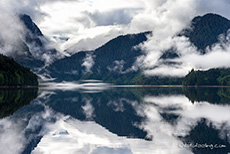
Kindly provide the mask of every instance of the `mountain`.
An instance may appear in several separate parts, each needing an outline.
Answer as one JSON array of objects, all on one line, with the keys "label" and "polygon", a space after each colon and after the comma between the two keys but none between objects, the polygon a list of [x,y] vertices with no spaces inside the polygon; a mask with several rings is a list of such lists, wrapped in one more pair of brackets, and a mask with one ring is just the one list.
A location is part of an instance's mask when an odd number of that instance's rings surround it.
[{"label": "mountain", "polygon": [[[63,58],[64,56],[58,51],[55,48],[49,47],[50,41],[43,35],[41,31],[28,15],[24,14],[21,14],[17,16],[19,20],[19,24],[23,26],[22,30],[20,30],[16,36],[13,36],[15,41],[14,42],[8,41],[10,40],[5,41],[1,36],[1,33],[0,36],[0,48],[6,56],[8,56],[12,58],[17,62],[22,65],[31,69],[32,71],[37,72],[43,67],[49,63],[53,62],[54,61],[60,57]],[[9,34],[12,35],[14,34]]]},{"label": "mountain", "polygon": [[[12,58],[20,64],[33,70],[34,71],[38,68],[43,66],[44,65],[44,61],[40,60],[42,59],[35,58],[33,54],[32,53],[31,48],[32,44],[37,44],[34,42],[41,42],[38,36],[42,36],[43,35],[39,35],[35,36],[35,32],[34,34],[31,32],[40,31],[36,25],[31,19],[29,16],[25,15],[20,15],[18,16],[20,24],[21,25],[23,25],[23,29],[19,31],[16,35],[17,36],[11,36],[15,38],[15,39],[12,43],[11,40],[9,40],[5,41],[5,38],[0,38],[1,45],[0,47],[4,52],[4,54]],[[32,37],[35,38],[36,36],[36,39],[32,39]],[[12,35],[14,34],[9,34]]]},{"label": "mountain", "polygon": [[[151,32],[143,32],[145,33],[123,35],[113,39],[102,46],[93,51],[82,51],[75,54],[70,57],[67,57],[56,61],[52,64],[44,69],[43,73],[50,75],[52,78],[56,78],[57,81],[74,81],[79,80],[92,79],[101,80],[105,82],[111,82],[117,84],[182,84],[182,78],[178,78],[155,76],[148,77],[143,74],[144,70],[139,67],[136,63],[137,59],[138,58],[145,54],[138,46],[139,45],[147,40],[147,35],[151,34]],[[219,41],[219,36],[222,34],[226,36],[229,28],[230,30],[230,21],[225,18],[215,14],[205,14],[207,15],[195,17],[191,22],[191,25],[181,31],[177,36],[183,36],[188,37],[191,42],[199,49],[201,53],[205,54],[205,48],[210,47]],[[161,62],[165,65],[178,65],[174,62],[166,61],[168,60],[179,57],[176,46],[163,52],[161,58],[160,56]]]},{"label": "mountain", "polygon": [[31,85],[36,86],[38,85],[37,76],[29,70],[29,69],[22,66],[21,66],[12,59],[0,54],[0,86],[26,86]]},{"label": "mountain", "polygon": [[[179,36],[183,36],[187,37],[192,44],[199,50],[201,54],[205,54],[206,52],[206,48],[210,48],[214,44],[219,42],[219,36],[224,34],[225,38],[228,34],[228,30],[230,29],[230,20],[227,19],[221,16],[216,14],[209,13],[202,16],[198,16],[194,18],[192,20],[190,25],[182,30],[178,35]],[[161,57],[161,59],[169,59],[178,58],[179,56],[177,53],[175,48],[168,49],[170,50],[165,51]]]},{"label": "mountain", "polygon": [[[44,36],[41,31],[36,24],[32,21],[31,17],[25,14],[20,14],[19,16],[20,20],[24,23],[28,31],[29,30],[34,36],[35,37]],[[32,39],[31,36],[30,37],[27,33],[27,40],[30,39]],[[41,41],[39,40],[37,40],[40,45],[42,45]]]},{"label": "mountain", "polygon": [[[60,57],[62,58],[65,56],[55,49],[56,48],[48,47],[48,46],[51,42],[43,35],[41,31],[38,27],[32,20],[29,15],[24,14],[23,15],[19,15],[19,17],[25,28],[24,34],[25,36],[25,43],[28,45],[30,52],[35,60],[36,62],[36,60],[42,62],[40,63],[43,67],[46,63],[50,63],[56,60]],[[28,67],[33,68],[29,63],[28,66]],[[42,67],[40,66],[39,66],[37,67]],[[48,60],[47,58],[48,56]]]},{"label": "mountain", "polygon": [[[31,51],[34,57],[37,58],[42,57],[44,54],[52,56],[56,56],[57,54],[61,54],[54,48],[50,48],[46,47],[48,43],[49,44],[50,43],[48,39],[43,35],[41,31],[38,27],[32,20],[30,17],[30,16],[24,14],[19,16],[20,19],[25,26],[26,27],[25,32],[25,40],[28,45],[31,49],[33,51]],[[52,59],[55,60],[57,59]],[[37,53],[34,53],[35,52]]]},{"label": "mountain", "polygon": [[65,58],[57,61],[52,64],[45,69],[46,73],[50,74],[51,77],[58,78],[58,80],[67,80],[72,81],[70,80],[91,79],[95,79],[107,81],[115,79],[120,76],[127,74],[134,76],[136,75],[136,71],[132,67],[135,62],[137,57],[143,54],[140,48],[136,47],[138,45],[143,42],[147,40],[146,34],[147,36],[151,32],[144,32],[146,33],[132,34],[120,36],[113,39],[105,44],[94,51],[82,51],[75,54],[70,57]]},{"label": "mountain", "polygon": [[205,48],[210,47],[214,44],[218,42],[219,35],[223,34],[224,35],[226,36],[228,31],[230,28],[230,21],[227,19],[219,15],[210,13],[203,16],[198,16],[193,19],[190,27],[186,28],[182,31],[180,35],[183,35],[189,38],[190,41],[203,53],[205,53]]}]

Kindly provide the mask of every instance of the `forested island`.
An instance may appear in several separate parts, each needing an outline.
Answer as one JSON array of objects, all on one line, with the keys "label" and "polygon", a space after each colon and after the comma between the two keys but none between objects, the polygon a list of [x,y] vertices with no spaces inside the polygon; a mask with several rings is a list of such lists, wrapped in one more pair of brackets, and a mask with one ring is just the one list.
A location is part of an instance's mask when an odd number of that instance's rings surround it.
[{"label": "forested island", "polygon": [[37,75],[36,75],[33,73],[27,68],[22,66],[17,63],[11,58],[5,56],[1,54],[0,55],[0,86],[38,86],[38,84]]}]

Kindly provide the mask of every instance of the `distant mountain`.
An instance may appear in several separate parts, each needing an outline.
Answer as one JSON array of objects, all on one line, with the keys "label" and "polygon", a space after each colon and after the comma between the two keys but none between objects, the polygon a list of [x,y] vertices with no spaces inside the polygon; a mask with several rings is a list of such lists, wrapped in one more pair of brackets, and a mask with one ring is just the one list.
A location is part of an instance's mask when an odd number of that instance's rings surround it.
[{"label": "distant mountain", "polygon": [[0,86],[18,86],[31,85],[36,86],[38,85],[37,76],[29,70],[29,69],[22,66],[21,66],[12,59],[0,54]]},{"label": "distant mountain", "polygon": [[123,35],[113,39],[105,44],[94,51],[82,51],[75,54],[70,57],[67,57],[56,61],[50,65],[45,68],[41,73],[56,79],[55,81],[72,81],[92,79],[99,80],[116,84],[150,84],[159,85],[163,83],[168,84],[177,85],[182,83],[182,78],[161,77],[157,76],[153,77],[146,77],[138,67],[136,69],[134,66],[136,61],[138,57],[144,54],[141,49],[136,46],[142,43],[147,40],[147,36],[152,32],[147,32],[143,33]]},{"label": "distant mountain", "polygon": [[[136,47],[140,44],[143,43],[147,40],[147,35],[152,32],[147,32],[143,33],[124,35],[113,39],[97,49],[93,51],[82,51],[75,54],[70,57],[55,61],[54,63],[47,67],[43,71],[43,73],[48,74],[53,78],[56,78],[59,82],[64,80],[68,81],[89,79],[93,79],[102,80],[105,82],[110,82],[118,84],[182,84],[182,78],[161,77],[159,76],[147,77],[143,75],[143,71],[140,67],[136,66],[136,62],[138,57],[145,55],[141,48]],[[195,17],[192,21],[190,26],[182,30],[178,35],[188,37],[191,42],[199,49],[201,53],[205,54],[205,48],[209,47],[218,42],[219,36],[222,34],[226,36],[229,28],[230,30],[230,21],[225,18],[215,14],[205,14],[207,15]],[[172,65],[177,64],[166,60],[178,57],[176,46],[171,48],[172,49],[165,50],[160,58],[162,62],[166,65]]]},{"label": "distant mountain", "polygon": [[94,51],[85,51],[79,52],[71,56],[57,61],[52,64],[46,68],[46,73],[50,74],[51,77],[58,78],[58,80],[67,80],[72,81],[70,80],[91,79],[96,79],[109,81],[112,78],[116,79],[118,76],[122,76],[124,74],[129,74],[135,76],[137,71],[132,67],[135,62],[137,57],[143,54],[140,48],[136,47],[138,45],[143,42],[147,40],[146,34],[147,36],[151,32],[144,32],[146,33],[132,34],[120,36],[108,42],[104,45]]}]

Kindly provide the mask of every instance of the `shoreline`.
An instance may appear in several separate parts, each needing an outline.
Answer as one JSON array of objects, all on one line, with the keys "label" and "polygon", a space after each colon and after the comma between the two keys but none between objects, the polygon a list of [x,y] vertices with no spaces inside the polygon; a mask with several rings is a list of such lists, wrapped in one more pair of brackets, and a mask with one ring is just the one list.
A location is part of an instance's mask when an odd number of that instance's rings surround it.
[{"label": "shoreline", "polygon": [[123,87],[154,87],[165,88],[163,87],[168,88],[230,88],[230,85],[225,86],[217,85],[198,85],[200,86],[194,85],[195,86],[191,85],[186,86],[184,85],[113,85],[110,87],[116,87],[114,88],[118,87],[116,88]]}]

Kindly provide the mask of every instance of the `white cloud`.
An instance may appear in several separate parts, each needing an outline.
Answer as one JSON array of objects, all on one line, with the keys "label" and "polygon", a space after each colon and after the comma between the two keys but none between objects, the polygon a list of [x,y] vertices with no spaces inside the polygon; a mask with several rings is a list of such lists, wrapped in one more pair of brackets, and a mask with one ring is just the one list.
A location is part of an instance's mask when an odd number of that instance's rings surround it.
[{"label": "white cloud", "polygon": [[159,61],[156,61],[156,65],[158,65],[158,67],[146,71],[145,73],[148,75],[153,75],[174,76],[183,76],[187,74],[192,68],[197,69],[206,70],[212,68],[225,68],[230,67],[230,43],[228,39],[229,36],[227,36],[224,41],[221,42],[214,45],[209,49],[206,49],[207,54],[202,54],[196,50],[198,49],[192,45],[187,38],[183,37],[178,37],[174,38],[174,45],[177,49],[177,54],[178,52],[179,57],[171,60],[171,62],[175,62],[178,64],[174,65],[168,65],[160,64]]},{"label": "white cloud", "polygon": [[[62,31],[66,34],[69,35],[77,34],[77,32],[85,29],[92,28],[98,25],[103,25],[102,22],[107,22],[106,26],[107,25],[112,25],[114,22],[113,13],[123,13],[121,14],[127,13],[123,12],[122,8],[126,11],[126,9],[130,10],[127,14],[127,15],[132,14],[132,4],[131,6],[126,3],[128,2],[121,1],[119,2],[111,0],[107,1],[101,0],[92,1],[86,0],[88,1],[63,2],[59,2],[51,4],[46,4],[41,6],[41,10],[46,13],[49,14],[40,26],[45,31],[50,34],[51,31],[51,33]],[[123,23],[119,20],[126,20],[128,19],[117,18],[115,21],[118,23]],[[102,24],[99,24],[101,20]],[[106,21],[104,20],[109,19]],[[108,21],[111,20],[111,22]],[[64,32],[67,31],[67,33]]]},{"label": "white cloud", "polygon": [[85,68],[85,73],[91,72],[91,69],[94,64],[93,56],[92,53],[87,53],[86,57],[83,59],[82,67],[83,65]]},{"label": "white cloud", "polygon": [[[203,55],[195,54],[191,54],[184,57],[183,56],[181,60],[186,63],[187,62],[192,63],[195,69],[206,69],[222,67],[230,67],[230,52],[222,51],[216,51]],[[180,62],[180,59],[179,60]]]},{"label": "white cloud", "polygon": [[[0,11],[2,12],[0,16],[0,20],[3,22],[0,25],[0,52],[8,56],[14,53],[18,50],[18,48],[22,42],[19,42],[19,39],[23,37],[21,33],[21,32],[23,29],[23,27],[19,20],[15,15],[13,12],[11,12],[2,6],[0,1]],[[17,54],[21,54],[23,53],[19,53]],[[18,26],[15,26],[16,25]]]},{"label": "white cloud", "polygon": [[159,76],[157,75],[164,76],[168,76],[175,77],[173,76],[181,77],[185,76],[191,69],[191,67],[179,66],[175,66],[177,67],[173,66],[161,65],[158,67],[153,69],[145,70],[145,75],[150,76],[155,76],[153,75]]},{"label": "white cloud", "polygon": [[62,45],[62,49],[69,49],[65,52],[67,52],[71,54],[75,53],[79,51],[86,51],[93,50],[99,47],[103,44],[104,44],[109,40],[110,40],[123,33],[122,30],[123,27],[121,26],[100,26],[84,30],[79,32],[76,36],[71,37],[68,41],[63,44]]}]

